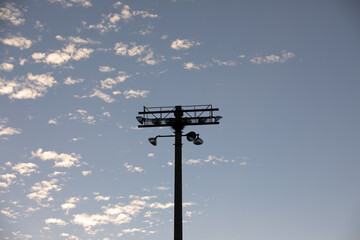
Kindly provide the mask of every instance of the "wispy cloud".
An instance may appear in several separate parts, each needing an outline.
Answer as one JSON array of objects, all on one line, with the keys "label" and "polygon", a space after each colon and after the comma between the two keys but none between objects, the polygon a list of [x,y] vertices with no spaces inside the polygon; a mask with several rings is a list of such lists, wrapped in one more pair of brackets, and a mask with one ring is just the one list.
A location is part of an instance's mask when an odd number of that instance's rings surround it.
[{"label": "wispy cloud", "polygon": [[[22,133],[20,129],[6,126],[7,122],[8,124],[8,119],[6,118],[0,118],[0,137],[4,139],[4,136],[9,136]],[[0,90],[1,92],[1,88]]]},{"label": "wispy cloud", "polygon": [[142,172],[145,170],[140,167],[131,165],[126,162],[125,164],[124,162],[124,165],[127,170],[127,171],[132,173],[133,172]]},{"label": "wispy cloud", "polygon": [[104,72],[111,72],[115,70],[116,69],[108,66],[99,66],[99,71]]},{"label": "wispy cloud", "polygon": [[13,37],[4,38],[0,38],[0,41],[4,44],[11,46],[17,47],[21,49],[19,50],[22,50],[30,48],[32,44],[32,41],[24,37],[20,36],[11,36]]},{"label": "wispy cloud", "polygon": [[52,87],[57,84],[57,83],[51,73],[42,74],[36,75],[31,74],[33,73],[28,73],[27,76],[23,76],[17,79],[13,80],[7,80],[0,78],[0,95],[8,95],[10,99],[35,99],[44,96],[47,91],[47,89]]},{"label": "wispy cloud", "polygon": [[121,71],[117,74],[119,75],[115,78],[106,78],[105,80],[101,80],[100,82],[101,84],[101,88],[104,89],[111,89],[116,85],[123,82],[127,79],[131,77],[132,76],[125,73],[127,72],[123,72]]},{"label": "wispy cloud", "polygon": [[8,72],[11,72],[13,70],[14,66],[13,64],[6,62],[4,62],[0,64],[0,70]]},{"label": "wispy cloud", "polygon": [[34,163],[29,162],[27,163],[19,163],[15,165],[15,166],[11,168],[16,171],[20,174],[26,176],[30,176],[32,172],[33,173],[37,171],[36,170],[38,167],[39,166]]},{"label": "wispy cloud", "polygon": [[115,101],[116,100],[109,95],[97,89],[93,89],[93,93],[88,97],[97,97],[108,103],[111,103]]},{"label": "wispy cloud", "polygon": [[27,195],[28,198],[31,199],[35,200],[39,205],[44,206],[48,206],[48,204],[42,202],[48,202],[53,201],[53,199],[50,195],[51,190],[52,191],[61,191],[61,187],[56,184],[58,181],[57,179],[53,179],[49,181],[43,181],[35,183],[31,188],[32,192]]},{"label": "wispy cloud", "polygon": [[[129,5],[123,5],[122,10],[119,12],[104,14],[103,17],[99,23],[95,24],[91,24],[86,27],[89,29],[94,29],[99,30],[102,34],[111,30],[116,31],[118,31],[120,26],[119,25],[122,21],[122,23],[126,23],[128,22],[135,17],[139,16],[143,18],[156,18],[160,17],[156,14],[152,14],[147,11],[140,10],[134,11],[131,10]],[[114,4],[113,7],[116,8],[120,7],[123,4]],[[85,22],[82,23],[86,26],[88,24]]]},{"label": "wispy cloud", "polygon": [[42,151],[44,150],[40,148],[35,152],[31,151],[32,158],[39,158],[44,161],[51,160],[55,161],[54,162],[54,167],[62,167],[69,168],[73,166],[79,167],[79,166],[81,155],[74,153],[69,154],[63,153],[58,154],[57,152],[53,151]]},{"label": "wispy cloud", "polygon": [[148,48],[148,45],[136,45],[136,43],[132,42],[130,44],[126,44],[122,42],[117,42],[119,43],[116,43],[114,48],[115,52],[116,55],[127,56],[131,57],[138,56],[137,62],[143,62],[149,65],[155,65],[157,64],[164,59],[163,55],[157,58],[154,57],[154,53],[152,49]]},{"label": "wispy cloud", "polygon": [[91,7],[92,5],[91,1],[87,0],[47,0],[52,3],[57,3],[61,5],[66,8],[69,7],[73,7],[75,5],[79,5],[83,7]]},{"label": "wispy cloud", "polygon": [[127,90],[123,92],[124,95],[126,99],[133,98],[137,98],[141,97],[146,98],[149,93],[149,91],[147,90],[135,90],[129,89],[131,90]]},{"label": "wispy cloud", "polygon": [[21,11],[18,9],[14,3],[4,3],[5,6],[0,8],[0,20],[4,20],[8,21],[14,25],[17,26],[22,24],[26,21],[25,20],[22,15],[23,15]]},{"label": "wispy cloud", "polygon": [[72,85],[80,83],[84,81],[85,80],[81,78],[77,79],[73,79],[72,77],[68,77],[64,79],[64,84],[68,85]]},{"label": "wispy cloud", "polygon": [[266,64],[273,63],[282,63],[286,62],[290,59],[294,57],[296,55],[292,52],[290,52],[283,50],[285,51],[282,51],[281,55],[274,55],[274,54],[263,57],[254,57],[250,59],[250,63],[251,62],[255,64],[259,64],[266,63]]},{"label": "wispy cloud", "polygon": [[176,39],[176,40],[172,42],[170,47],[173,49],[178,50],[185,49],[189,49],[191,47],[200,45],[200,43],[195,41],[193,41],[186,39]]}]

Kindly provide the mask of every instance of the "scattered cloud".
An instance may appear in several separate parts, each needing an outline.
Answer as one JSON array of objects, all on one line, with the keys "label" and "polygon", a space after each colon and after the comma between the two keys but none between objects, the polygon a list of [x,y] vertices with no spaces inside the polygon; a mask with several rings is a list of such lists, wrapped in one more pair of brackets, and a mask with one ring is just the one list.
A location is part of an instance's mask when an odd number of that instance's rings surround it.
[{"label": "scattered cloud", "polygon": [[50,119],[48,122],[48,124],[57,125],[59,125],[58,121],[55,117],[54,119]]},{"label": "scattered cloud", "polygon": [[8,173],[6,174],[0,175],[0,179],[5,180],[5,182],[0,182],[0,187],[5,188],[9,187],[9,184],[10,186],[13,182],[13,178],[14,179],[17,177],[15,176],[17,175]]},{"label": "scattered cloud", "polygon": [[76,204],[79,200],[80,202],[80,198],[76,197],[72,197],[70,198],[63,204],[61,206],[62,209],[65,210],[65,214],[68,215],[70,210],[75,208],[76,206],[75,202]]},{"label": "scattered cloud", "polygon": [[136,43],[132,42],[129,45],[122,42],[117,42],[119,43],[116,43],[114,48],[115,52],[116,55],[134,57],[134,56],[138,56],[137,62],[143,62],[149,65],[155,65],[159,63],[159,62],[163,60],[162,56],[157,59],[154,58],[154,54],[153,50],[148,48],[148,45],[136,45]]},{"label": "scattered cloud", "polygon": [[[133,17],[140,16],[143,18],[156,18],[160,17],[156,14],[149,13],[148,11],[131,11],[130,6],[128,5],[123,5],[123,7],[121,11],[120,12],[110,13],[106,15],[104,14],[102,19],[101,20],[98,24],[91,24],[87,26],[88,29],[94,29],[98,30],[102,33],[108,32],[108,31],[112,30],[116,32],[118,31],[120,26],[119,25],[121,22],[126,23],[130,21]],[[114,3],[113,8],[118,8],[121,4]],[[86,26],[87,22],[83,22],[83,26],[84,24]]]},{"label": "scattered cloud", "polygon": [[88,97],[97,97],[103,100],[108,103],[111,103],[115,101],[116,100],[109,95],[97,89],[93,89],[93,93]]},{"label": "scattered cloud", "polygon": [[149,91],[147,90],[127,90],[123,92],[123,96],[124,95],[126,99],[133,98],[137,98],[141,97],[146,98],[149,93]]},{"label": "scattered cloud", "polygon": [[285,51],[282,51],[281,55],[271,55],[263,57],[254,57],[250,59],[250,63],[251,62],[255,64],[259,64],[266,63],[266,64],[273,63],[282,63],[286,62],[290,59],[294,57],[296,55],[292,52],[290,52],[283,50]]},{"label": "scattered cloud", "polygon": [[80,83],[84,81],[85,80],[81,78],[77,79],[73,79],[70,77],[68,77],[64,79],[64,84],[68,85],[72,85]]},{"label": "scattered cloud", "polygon": [[60,219],[56,218],[49,218],[45,220],[45,223],[48,224],[53,224],[61,226],[64,226],[68,224],[64,221]]},{"label": "scattered cloud", "polygon": [[21,49],[19,50],[22,50],[30,48],[32,44],[32,41],[24,37],[20,36],[11,36],[13,37],[5,38],[0,38],[0,41],[4,44],[11,46],[17,47]]},{"label": "scattered cloud", "polygon": [[11,80],[7,80],[0,78],[0,95],[8,95],[10,99],[35,99],[44,96],[47,91],[47,89],[52,87],[57,84],[57,83],[51,73],[42,74],[36,75],[31,74],[33,73],[28,73],[27,76],[23,76],[17,79]]},{"label": "scattered cloud", "polygon": [[127,163],[124,163],[125,168],[126,166],[127,171],[132,173],[133,172],[143,172],[143,170],[145,170],[140,167],[131,165],[126,162]]},{"label": "scattered cloud", "polygon": [[87,111],[82,109],[78,109],[73,113],[68,113],[67,116],[69,119],[70,120],[75,120],[79,121],[83,123],[90,124],[95,124],[96,122],[95,117],[92,115],[88,115],[88,113]]},{"label": "scattered cloud", "polygon": [[36,170],[38,167],[39,166],[34,163],[29,162],[27,163],[19,163],[15,165],[12,169],[18,172],[19,172],[19,174],[26,176],[30,176],[32,172],[33,173],[37,171]]},{"label": "scattered cloud", "polygon": [[99,71],[104,72],[111,72],[115,70],[116,69],[108,66],[99,66]]},{"label": "scattered cloud", "polygon": [[81,172],[83,176],[87,176],[92,174],[92,171],[88,170],[90,171],[85,171],[85,170]]},{"label": "scattered cloud", "polygon": [[81,155],[73,153],[69,154],[63,153],[59,154],[54,151],[42,151],[44,150],[40,148],[35,152],[31,151],[32,158],[36,157],[44,161],[51,160],[55,161],[54,162],[54,167],[62,167],[69,168],[73,166],[79,167],[79,160],[81,157]]},{"label": "scattered cloud", "polygon": [[233,60],[227,61],[221,61],[215,58],[214,58],[211,60],[219,66],[235,66],[237,65],[236,61],[231,61]]},{"label": "scattered cloud", "polygon": [[210,66],[209,64],[201,64],[197,65],[192,62],[186,62],[188,63],[184,63],[184,69],[191,70],[193,69],[198,70],[206,68]]},{"label": "scattered cloud", "polygon": [[40,30],[38,31],[43,31],[44,29],[44,24],[42,24],[38,19],[35,23],[35,24],[34,28]]},{"label": "scattered cloud", "polygon": [[109,201],[110,199],[110,198],[108,195],[107,197],[98,195],[98,196],[95,197],[95,200],[98,201]]},{"label": "scattered cloud", "polygon": [[4,62],[0,64],[0,70],[8,72],[11,72],[13,70],[14,66],[13,64],[5,62]]},{"label": "scattered cloud", "polygon": [[79,5],[83,7],[91,7],[92,5],[91,1],[87,0],[47,0],[51,3],[56,3],[60,4],[65,8],[69,7],[73,7],[75,3],[75,5]]},{"label": "scattered cloud", "polygon": [[131,75],[127,75],[126,72],[124,72],[120,71],[115,79],[111,78],[106,78],[108,79],[102,80],[100,81],[102,90],[103,89],[111,89],[116,85],[123,82],[127,79],[131,77]]},{"label": "scattered cloud", "polygon": [[[11,127],[7,127],[6,125],[8,121],[8,119],[6,118],[0,118],[0,138],[3,138],[3,136],[9,136],[22,133],[21,132],[21,130],[16,128]],[[0,96],[1,94],[1,87],[0,89]],[[0,83],[1,85],[1,81]]]},{"label": "scattered cloud", "polygon": [[229,163],[238,164],[242,166],[248,165],[246,159],[240,159],[242,160],[234,159],[226,159],[223,157],[219,157],[210,155],[205,159],[190,159],[184,160],[184,163],[188,165],[198,165],[209,164],[216,165],[222,163]]},{"label": "scattered cloud", "polygon": [[5,6],[0,8],[0,20],[4,20],[8,21],[13,24],[13,25],[18,26],[24,23],[25,21],[25,20],[22,16],[22,12],[18,9],[14,3],[4,3]]},{"label": "scattered cloud", "polygon": [[44,200],[46,202],[53,201],[53,199],[50,195],[50,191],[60,191],[61,187],[56,184],[58,181],[57,179],[53,179],[49,181],[43,181],[35,183],[31,188],[32,193],[30,193],[26,196],[30,199],[32,199],[36,201],[39,205],[44,206],[48,206],[48,205],[43,203]]},{"label": "scattered cloud", "polygon": [[195,41],[193,41],[186,39],[175,39],[177,40],[173,41],[170,47],[173,49],[178,50],[185,49],[189,49],[191,47],[200,45],[200,43]]}]

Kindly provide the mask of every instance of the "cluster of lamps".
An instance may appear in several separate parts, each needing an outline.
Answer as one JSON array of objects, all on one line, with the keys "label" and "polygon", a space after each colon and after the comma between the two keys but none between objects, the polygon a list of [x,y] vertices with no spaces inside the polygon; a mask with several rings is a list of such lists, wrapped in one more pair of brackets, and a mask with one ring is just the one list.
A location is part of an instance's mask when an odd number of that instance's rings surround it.
[{"label": "cluster of lamps", "polygon": [[[193,131],[190,132],[186,134],[181,136],[186,136],[186,139],[191,142],[192,142],[196,145],[200,145],[203,144],[203,140],[198,136],[200,135],[196,133]],[[158,136],[151,138],[148,139],[149,142],[154,146],[158,145],[157,144],[157,138],[160,137],[174,137],[174,135],[167,135],[161,136],[163,135],[158,135]]]}]

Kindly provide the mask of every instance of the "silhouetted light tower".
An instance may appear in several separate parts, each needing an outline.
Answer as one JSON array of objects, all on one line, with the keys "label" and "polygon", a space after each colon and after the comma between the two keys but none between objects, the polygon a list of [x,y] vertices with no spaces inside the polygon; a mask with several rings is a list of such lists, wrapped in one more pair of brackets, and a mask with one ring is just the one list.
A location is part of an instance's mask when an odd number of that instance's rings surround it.
[{"label": "silhouetted light tower", "polygon": [[142,116],[135,117],[141,125],[138,125],[139,128],[154,127],[173,127],[175,135],[160,135],[148,139],[152,145],[157,146],[157,137],[175,137],[175,163],[174,197],[174,240],[182,240],[182,171],[182,136],[186,136],[187,140],[192,142],[196,145],[201,145],[203,142],[199,135],[192,131],[184,135],[182,134],[185,126],[192,125],[204,125],[219,124],[219,120],[223,117],[213,115],[213,112],[220,110],[217,108],[213,108],[212,105],[190,105],[186,106],[177,106],[155,107],[144,107],[143,111],[138,113]]}]

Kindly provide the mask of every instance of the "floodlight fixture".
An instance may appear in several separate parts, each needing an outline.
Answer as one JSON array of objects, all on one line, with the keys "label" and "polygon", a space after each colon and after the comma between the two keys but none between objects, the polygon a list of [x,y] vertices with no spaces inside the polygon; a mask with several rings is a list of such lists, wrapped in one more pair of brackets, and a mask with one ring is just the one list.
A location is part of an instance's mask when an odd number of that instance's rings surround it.
[{"label": "floodlight fixture", "polygon": [[141,116],[137,116],[136,118],[139,123],[142,124],[144,123],[144,118]]},{"label": "floodlight fixture", "polygon": [[220,119],[222,119],[222,116],[216,116],[215,118],[215,122],[219,122]]},{"label": "floodlight fixture", "polygon": [[203,144],[203,141],[199,136],[198,134],[196,138],[193,142],[195,145],[199,145]]},{"label": "floodlight fixture", "polygon": [[196,134],[194,131],[192,131],[186,134],[186,136],[187,140],[191,142],[193,142],[196,138],[197,135]]},{"label": "floodlight fixture", "polygon": [[153,138],[149,138],[148,140],[152,145],[156,146],[157,144],[157,137]]}]

